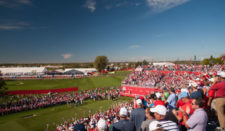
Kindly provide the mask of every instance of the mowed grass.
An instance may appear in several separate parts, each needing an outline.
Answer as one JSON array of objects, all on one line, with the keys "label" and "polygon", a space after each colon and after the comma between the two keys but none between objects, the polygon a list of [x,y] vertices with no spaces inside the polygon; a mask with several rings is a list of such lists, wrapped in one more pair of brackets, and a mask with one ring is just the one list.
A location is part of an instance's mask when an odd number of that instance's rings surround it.
[{"label": "mowed grass", "polygon": [[96,89],[94,88],[105,87],[119,86],[121,85],[121,81],[131,72],[128,71],[119,71],[121,72],[116,72],[116,74],[112,75],[108,75],[100,77],[93,77],[74,79],[64,79],[46,80],[18,80],[6,81],[6,86],[10,92],[11,89],[12,90],[34,90],[51,89],[66,88],[75,87],[79,87],[79,90]]},{"label": "mowed grass", "polygon": [[[84,101],[84,105],[80,105],[74,108],[73,104],[69,105],[61,105],[47,108],[43,109],[34,110],[18,113],[12,114],[5,116],[0,116],[0,130],[3,131],[42,131],[46,129],[46,124],[49,124],[50,130],[54,130],[56,126],[55,125],[55,124],[59,124],[63,122],[63,119],[68,120],[73,120],[71,119],[75,117],[78,118],[85,117],[89,115],[89,110],[93,114],[100,111],[100,108],[102,112],[103,111],[108,109],[114,104],[122,102],[126,102],[131,100],[131,98],[125,97],[121,97],[121,99],[119,100],[114,101],[110,100],[103,100],[94,102],[91,100]],[[24,116],[34,114],[37,116],[27,118],[23,118]]]},{"label": "mowed grass", "polygon": [[[74,108],[72,103],[71,106],[65,105],[60,105],[43,109],[33,110],[28,111],[24,112],[16,113],[5,116],[0,116],[0,131],[14,131],[12,130],[21,131],[41,131],[45,130],[47,124],[49,124],[50,130],[54,130],[56,126],[55,124],[59,124],[63,122],[63,119],[68,120],[75,117],[78,118],[88,116],[89,109],[93,114],[100,109],[105,110],[111,107],[111,105],[121,102],[129,101],[132,99],[125,97],[121,97],[121,100],[113,101],[109,100],[105,100],[99,101],[94,102],[91,100],[84,101],[84,104]],[[93,77],[76,79],[52,80],[33,80],[11,81],[6,81],[7,86],[9,90],[24,90],[47,89],[67,88],[72,87],[79,87],[79,90],[93,89],[101,87],[105,87],[120,86],[122,80],[131,72],[127,71],[123,71],[121,72],[117,72],[113,75],[108,75],[101,77]],[[30,115],[34,114],[37,116],[26,118],[24,116]]]}]

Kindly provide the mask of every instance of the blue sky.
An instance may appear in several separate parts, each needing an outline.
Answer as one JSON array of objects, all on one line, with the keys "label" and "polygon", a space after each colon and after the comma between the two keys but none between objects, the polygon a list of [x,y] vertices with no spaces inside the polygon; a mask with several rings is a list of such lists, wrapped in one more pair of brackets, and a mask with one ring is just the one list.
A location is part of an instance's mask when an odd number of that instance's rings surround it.
[{"label": "blue sky", "polygon": [[196,55],[198,60],[208,57],[212,55],[216,57],[225,53],[225,0],[53,0],[0,0],[0,63],[11,63],[24,62],[28,63],[39,62],[89,62],[94,61],[95,57],[99,55],[106,55],[110,61],[134,61],[146,59],[150,61],[155,60],[189,60]]}]

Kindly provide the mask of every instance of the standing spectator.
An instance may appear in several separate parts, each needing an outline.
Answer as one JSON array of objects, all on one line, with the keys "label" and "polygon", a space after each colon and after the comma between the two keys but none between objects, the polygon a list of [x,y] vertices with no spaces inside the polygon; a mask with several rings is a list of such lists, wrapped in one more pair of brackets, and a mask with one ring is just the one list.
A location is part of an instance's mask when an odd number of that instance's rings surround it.
[{"label": "standing spectator", "polygon": [[193,83],[191,89],[192,87],[192,92],[190,94],[190,98],[193,99],[199,98],[203,98],[202,94],[198,88],[198,87],[197,83]]},{"label": "standing spectator", "polygon": [[225,128],[225,72],[222,72],[218,75],[220,75],[220,78],[216,77],[215,79],[214,77],[214,81],[211,88],[210,89],[215,91],[216,95],[216,110],[217,112],[220,125],[220,126],[222,129],[223,131]]},{"label": "standing spectator", "polygon": [[145,114],[147,119],[146,120],[142,122],[141,129],[143,131],[149,131],[149,125],[154,119],[154,113],[150,112],[150,108],[146,108],[145,110]]},{"label": "standing spectator", "polygon": [[124,95],[126,91],[126,87],[124,85],[123,89],[123,93]]},{"label": "standing spectator", "polygon": [[122,108],[121,108],[119,113],[120,117],[120,119],[117,123],[113,124],[112,129],[111,127],[111,131],[135,131],[135,127],[134,123],[128,120],[127,121],[128,112],[126,108],[124,107]]},{"label": "standing spectator", "polygon": [[161,126],[159,122],[160,121],[152,121],[149,125],[149,131],[164,131],[164,130]]},{"label": "standing spectator", "polygon": [[170,90],[170,94],[166,102],[167,103],[167,107],[170,109],[175,109],[176,107],[177,97],[176,96],[175,91],[172,87]]},{"label": "standing spectator", "polygon": [[[191,101],[188,97],[188,96],[187,92],[181,92],[180,96],[179,94],[179,100],[180,98],[183,102],[185,104],[180,107],[180,108],[186,112],[184,113],[187,120],[189,117],[187,116],[191,116],[189,115],[193,114],[194,110],[193,111]],[[181,129],[182,131],[186,131],[187,130],[184,124],[183,117],[184,117],[182,112],[180,111],[178,112],[177,113],[174,109],[173,112],[176,117],[181,123]]]},{"label": "standing spectator", "polygon": [[97,124],[97,131],[107,131],[107,124],[105,120],[104,119],[100,119]]},{"label": "standing spectator", "polygon": [[192,114],[188,120],[187,121],[186,112],[182,109],[180,108],[181,113],[182,111],[183,116],[184,124],[188,130],[189,131],[205,131],[206,129],[208,118],[206,113],[203,108],[204,106],[204,101],[202,99],[198,98],[192,101],[192,108],[195,109],[194,113]]},{"label": "standing spectator", "polygon": [[130,120],[134,122],[136,130],[136,131],[140,131],[141,130],[141,126],[142,122],[146,119],[145,115],[145,111],[142,106],[142,102],[141,99],[137,99],[136,101],[137,107],[136,109],[132,110],[130,118]]},{"label": "standing spectator", "polygon": [[74,125],[73,129],[74,127],[74,131],[86,131],[85,128],[85,127],[82,121],[80,120]]},{"label": "standing spectator", "polygon": [[159,121],[159,123],[164,130],[169,131],[179,131],[177,124],[175,122],[168,120],[165,119],[166,113],[167,115],[167,110],[165,106],[161,105],[157,105],[155,108],[151,108],[151,110],[149,111],[154,112],[155,119],[158,121]]}]

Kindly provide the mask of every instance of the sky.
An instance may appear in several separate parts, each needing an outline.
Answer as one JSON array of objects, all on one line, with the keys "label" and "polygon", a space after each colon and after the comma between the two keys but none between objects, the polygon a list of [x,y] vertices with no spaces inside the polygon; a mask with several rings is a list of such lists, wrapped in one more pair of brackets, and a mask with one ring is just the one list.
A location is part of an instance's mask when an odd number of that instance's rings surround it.
[{"label": "sky", "polygon": [[87,62],[93,62],[96,56],[103,55],[107,56],[110,62],[140,61],[144,60],[150,61],[193,60],[195,55],[198,61],[211,56],[217,57],[225,53],[225,0],[0,0],[0,63],[36,63]]}]

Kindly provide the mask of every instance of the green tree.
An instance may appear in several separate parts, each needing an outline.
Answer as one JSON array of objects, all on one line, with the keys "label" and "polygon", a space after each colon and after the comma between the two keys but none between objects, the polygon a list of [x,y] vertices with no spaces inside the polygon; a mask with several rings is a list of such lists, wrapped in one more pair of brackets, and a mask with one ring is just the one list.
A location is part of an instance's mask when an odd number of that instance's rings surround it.
[{"label": "green tree", "polygon": [[139,62],[139,61],[135,63],[135,68],[142,65],[142,62]]},{"label": "green tree", "polygon": [[5,93],[7,90],[6,86],[5,88],[6,84],[4,80],[0,78],[0,95],[6,94]]},{"label": "green tree", "polygon": [[210,59],[205,58],[204,60],[203,58],[202,64],[205,65],[209,65],[210,63]]},{"label": "green tree", "polygon": [[97,56],[95,59],[94,63],[94,67],[99,71],[97,72],[102,72],[100,71],[104,70],[108,63],[108,58],[105,56]]},{"label": "green tree", "polygon": [[148,65],[148,62],[145,60],[143,60],[142,64],[144,65]]}]

